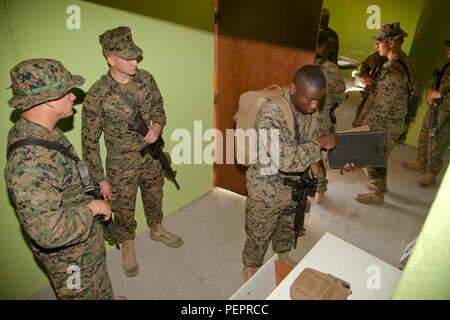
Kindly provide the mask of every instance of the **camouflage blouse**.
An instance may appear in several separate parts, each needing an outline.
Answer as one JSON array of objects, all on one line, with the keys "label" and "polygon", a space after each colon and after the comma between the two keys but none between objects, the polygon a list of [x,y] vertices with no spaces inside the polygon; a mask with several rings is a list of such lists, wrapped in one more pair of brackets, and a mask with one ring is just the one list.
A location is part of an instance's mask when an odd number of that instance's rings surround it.
[{"label": "camouflage blouse", "polygon": [[[263,143],[263,148],[262,152],[270,156],[271,166],[276,169],[272,174],[265,174],[263,170],[267,165],[259,162],[253,165],[250,165],[246,173],[246,182],[249,195],[256,200],[260,200],[266,203],[283,206],[292,202],[291,195],[291,188],[283,185],[283,179],[286,175],[278,171],[279,170],[289,175],[301,173],[307,170],[312,163],[316,163],[320,158],[320,146],[316,139],[319,135],[318,113],[308,114],[303,114],[296,111],[296,116],[299,126],[300,141],[295,140],[295,134],[290,130],[280,107],[269,99],[264,104],[256,119],[255,128],[259,133],[263,128],[267,133],[267,142]],[[291,105],[291,103],[289,91],[287,90],[283,95]],[[272,147],[273,142],[278,140],[278,146]],[[271,134],[270,129],[278,130],[278,133],[274,132]]]},{"label": "camouflage blouse", "polygon": [[100,153],[99,138],[103,132],[107,151],[106,168],[119,168],[124,171],[135,166],[140,156],[139,152],[146,144],[141,135],[128,129],[128,121],[133,111],[133,106],[128,105],[120,95],[122,91],[139,107],[144,119],[148,125],[158,123],[163,128],[166,123],[165,113],[163,107],[163,100],[155,80],[151,74],[144,70],[138,69],[136,75],[132,77],[127,85],[123,85],[114,80],[109,73],[94,84],[86,95],[82,112],[82,135],[83,157],[91,166],[93,177],[96,181],[104,181],[105,177]]},{"label": "camouflage blouse", "polygon": [[[103,259],[104,251],[104,245],[103,234],[100,223],[96,220],[87,204],[92,199],[84,194],[75,161],[54,150],[49,150],[41,146],[31,145],[18,148],[11,153],[5,167],[5,175],[6,183],[16,207],[17,216],[24,230],[30,238],[32,250],[50,272],[66,272],[69,265],[75,265],[82,269],[86,268]],[[58,141],[75,153],[74,149],[62,132],[57,128],[52,132],[46,128],[22,117],[9,132],[8,139],[8,145],[26,137],[31,137],[53,141]]]}]

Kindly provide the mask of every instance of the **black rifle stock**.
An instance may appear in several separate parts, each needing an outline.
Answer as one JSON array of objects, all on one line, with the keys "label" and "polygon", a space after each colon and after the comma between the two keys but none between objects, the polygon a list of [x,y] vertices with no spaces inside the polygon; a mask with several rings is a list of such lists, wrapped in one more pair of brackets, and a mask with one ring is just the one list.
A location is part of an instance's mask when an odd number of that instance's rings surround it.
[{"label": "black rifle stock", "polygon": [[283,185],[290,186],[292,189],[292,199],[297,202],[296,208],[288,209],[282,213],[286,215],[295,213],[294,222],[294,243],[293,245],[295,250],[297,244],[297,238],[305,231],[304,227],[304,223],[305,213],[307,205],[307,196],[314,197],[317,187],[318,180],[316,176],[312,178],[306,178],[302,177],[300,180],[292,180],[288,178],[283,178]]},{"label": "black rifle stock", "polygon": [[[176,173],[171,167],[170,162],[168,158],[161,149],[164,147],[164,141],[160,135],[155,142],[151,144],[147,144],[140,152],[143,157],[146,153],[150,153],[153,159],[159,161],[162,167],[166,177],[173,182],[179,191],[180,188],[176,180]],[[129,129],[138,132],[141,136],[146,136],[149,130],[143,118],[141,113],[138,108],[134,108],[131,116],[128,122]]]}]

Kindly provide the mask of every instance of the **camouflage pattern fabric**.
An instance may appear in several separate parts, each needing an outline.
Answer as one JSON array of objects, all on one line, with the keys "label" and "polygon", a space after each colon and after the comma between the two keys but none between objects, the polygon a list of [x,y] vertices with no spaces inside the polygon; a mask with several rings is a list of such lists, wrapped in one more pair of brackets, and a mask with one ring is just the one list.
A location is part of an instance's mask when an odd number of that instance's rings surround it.
[{"label": "camouflage pattern fabric", "polygon": [[372,37],[372,39],[382,41],[395,40],[400,38],[407,37],[408,35],[405,31],[401,29],[400,24],[399,22],[394,22],[390,24],[384,24],[378,31],[376,35]]},{"label": "camouflage pattern fabric", "polygon": [[[436,176],[440,171],[443,165],[443,156],[445,152],[450,144],[450,67],[447,67],[442,77],[439,89],[442,97],[437,100],[438,108],[436,126],[439,130],[437,130],[435,135],[432,139],[430,158],[428,158],[428,152],[430,140],[429,137],[429,127],[431,111],[431,107],[429,107],[425,116],[420,133],[418,141],[418,155],[417,160],[425,166],[426,173],[430,173]],[[446,167],[449,164],[445,164]]]},{"label": "camouflage pattern fabric", "polygon": [[105,259],[104,259],[98,263],[93,265],[86,269],[81,270],[80,275],[80,289],[72,288],[74,289],[70,289],[67,284],[67,282],[73,279],[68,279],[68,273],[62,273],[54,274],[52,281],[53,286],[58,293],[59,299],[64,300],[76,300],[80,299],[97,300],[114,300],[114,296],[109,277],[107,272]]},{"label": "camouflage pattern fabric", "polygon": [[[402,52],[384,64],[380,72],[380,76],[374,91],[374,102],[368,113],[363,125],[368,125],[372,131],[379,130],[384,130],[386,137],[386,156],[388,157],[395,143],[400,136],[406,129],[405,119],[407,112],[407,86],[408,78],[406,72],[401,64],[396,60],[401,59],[407,66],[411,77],[411,81],[415,81],[415,68],[413,62]],[[387,176],[387,167],[381,168],[368,168],[369,181],[374,189],[379,192],[387,192],[386,180]]]},{"label": "camouflage pattern fabric", "polygon": [[[143,157],[139,152],[146,144],[142,136],[136,132],[129,130],[127,124],[133,109],[118,93],[123,92],[129,96],[131,100],[136,102],[140,109],[144,119],[148,125],[157,123],[164,127],[166,121],[162,98],[157,85],[152,75],[146,71],[138,69],[136,73],[126,85],[122,85],[113,79],[109,73],[93,85],[85,97],[82,113],[82,136],[83,158],[89,162],[95,181],[102,181],[106,180],[111,184],[114,200],[111,206],[114,214],[119,241],[134,239],[136,224],[134,217],[135,199],[138,184],[141,188],[141,193],[144,204],[144,209],[149,227],[162,222],[162,202],[164,177],[160,163],[147,154]],[[100,152],[99,139],[103,132],[107,151],[106,168],[107,174],[105,178]]]},{"label": "camouflage pattern fabric", "polygon": [[[101,225],[94,217],[87,204],[93,199],[84,193],[75,162],[56,151],[47,149],[40,146],[32,145],[19,148],[12,152],[5,167],[5,177],[8,188],[16,206],[17,215],[24,230],[30,238],[31,246],[34,253],[44,266],[55,288],[57,296],[61,298],[68,297],[76,299],[84,299],[95,298],[84,289],[97,292],[96,299],[112,299],[113,294],[106,268],[94,268],[94,266],[105,263],[103,231]],[[22,117],[8,133],[8,145],[26,137],[31,137],[53,141],[58,141],[68,148],[72,145],[57,127],[53,133],[46,128]],[[68,289],[64,284],[69,279],[68,268],[73,265],[81,269],[82,290],[75,292]],[[97,278],[103,278],[103,283],[97,282]],[[71,146],[71,150],[75,155],[75,150]]]},{"label": "camouflage pattern fabric", "polygon": [[375,101],[374,89],[377,85],[381,71],[382,66],[388,61],[388,57],[380,56],[378,49],[377,51],[368,56],[362,63],[360,69],[360,77],[371,77],[374,82],[372,85],[366,86],[364,94],[367,94],[368,96],[360,112],[354,120],[352,124],[353,127],[357,127],[362,126],[371,108]]},{"label": "camouflage pattern fabric", "polygon": [[[287,176],[278,171],[272,175],[265,175],[260,172],[265,164],[258,163],[249,166],[246,175],[246,184],[248,192],[248,197],[246,203],[246,215],[245,226],[247,238],[243,252],[243,262],[246,266],[257,267],[262,265],[264,255],[271,238],[273,250],[278,253],[290,251],[293,244],[293,223],[294,215],[282,215],[286,209],[293,208],[297,205],[292,199],[292,188],[283,185],[283,178]],[[317,162],[320,158],[320,146],[316,139],[319,135],[319,129],[316,112],[310,115],[295,113],[299,124],[300,142],[295,141],[295,133],[290,131],[281,109],[278,105],[267,99],[256,119],[255,126],[256,131],[264,129],[268,132],[272,129],[278,129],[279,133],[272,136],[268,133],[267,143],[263,148],[272,159],[271,146],[272,139],[279,139],[279,163],[277,168],[286,173],[302,173],[312,164]],[[282,95],[291,103],[289,91],[288,90]],[[288,176],[292,179],[298,179],[298,176]]]},{"label": "camouflage pattern fabric", "polygon": [[361,77],[365,78],[366,77],[371,77],[373,80],[375,74],[378,69],[382,67],[382,65],[388,61],[388,58],[384,56],[380,56],[379,51],[377,50],[371,54],[361,63],[359,72]]},{"label": "camouflage pattern fabric", "polygon": [[124,59],[129,60],[135,59],[142,55],[143,51],[134,42],[132,38],[131,31],[129,27],[122,26],[117,28],[104,32],[99,38],[103,49],[106,54],[113,54]]},{"label": "camouflage pattern fabric", "polygon": [[54,99],[58,98],[64,95],[73,87],[79,87],[84,84],[85,79],[78,75],[72,75],[64,66],[60,61],[52,59],[30,59],[21,62],[11,69],[10,73],[14,95],[8,100],[8,105],[19,110],[26,110],[38,104]]},{"label": "camouflage pattern fabric", "polygon": [[[325,95],[319,109],[319,114],[318,118],[319,124],[319,136],[321,136],[332,132],[333,125],[331,120],[330,113],[335,104],[339,105],[343,103],[345,98],[345,81],[342,74],[337,66],[330,61],[320,57],[315,57],[313,64],[319,66],[325,77],[327,82],[327,87]],[[321,159],[318,163],[319,168],[318,175],[318,184],[317,191],[326,191],[328,181],[326,178],[326,169]]]}]

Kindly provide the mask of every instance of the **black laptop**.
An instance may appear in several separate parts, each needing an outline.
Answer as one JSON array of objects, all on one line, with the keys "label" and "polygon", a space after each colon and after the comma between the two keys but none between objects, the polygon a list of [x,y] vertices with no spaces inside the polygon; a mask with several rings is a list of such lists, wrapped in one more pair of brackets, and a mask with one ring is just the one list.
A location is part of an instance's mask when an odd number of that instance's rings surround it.
[{"label": "black laptop", "polygon": [[366,132],[359,132],[337,133],[336,147],[332,150],[328,151],[328,156],[329,164],[332,169],[342,169],[346,163],[354,163],[356,167],[360,168],[373,167],[386,167],[385,140],[385,131],[368,131]]}]

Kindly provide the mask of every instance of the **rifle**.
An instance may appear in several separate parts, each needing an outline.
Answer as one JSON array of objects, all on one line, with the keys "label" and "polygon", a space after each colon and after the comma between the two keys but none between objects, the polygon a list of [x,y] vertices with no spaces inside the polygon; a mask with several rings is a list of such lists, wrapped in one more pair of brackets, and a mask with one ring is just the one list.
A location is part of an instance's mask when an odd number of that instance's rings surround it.
[{"label": "rifle", "polygon": [[357,108],[354,119],[353,126],[355,126],[355,122],[359,117],[366,102],[372,91],[374,87],[373,83],[371,84],[366,86],[362,92],[361,90],[362,99],[360,103]]},{"label": "rifle", "polygon": [[307,202],[307,196],[314,197],[317,187],[318,180],[317,176],[313,176],[311,179],[308,175],[305,179],[305,174],[310,174],[308,169],[303,176],[298,180],[292,180],[288,178],[283,178],[283,185],[286,185],[292,187],[292,199],[297,202],[296,208],[285,210],[282,214],[286,215],[295,213],[294,222],[294,250],[297,245],[297,238],[305,231],[304,227],[304,220]]},{"label": "rifle", "polygon": [[355,126],[355,121],[357,121],[368,98],[372,93],[375,87],[375,81],[378,81],[378,75],[380,72],[384,63],[384,61],[378,61],[370,73],[370,76],[373,81],[370,85],[366,85],[364,89],[361,93],[362,97],[362,99],[359,105],[358,105],[354,120],[352,125]]},{"label": "rifle", "polygon": [[[85,193],[92,195],[95,199],[100,200],[104,200],[101,190],[100,185],[92,180],[88,164],[84,160],[80,160],[77,164],[81,180],[82,185]],[[106,221],[104,215],[96,215],[95,218],[101,223],[104,228],[104,232],[107,238],[115,243],[116,248],[120,249],[118,241],[116,235],[112,216]]]},{"label": "rifle", "polygon": [[[179,190],[180,188],[176,180],[176,172],[171,168],[170,161],[161,149],[164,147],[164,141],[160,135],[155,142],[151,144],[147,144],[144,148],[140,150],[141,155],[145,156],[146,153],[150,153],[153,159],[159,161],[166,177],[175,184],[176,188]],[[145,122],[139,109],[134,106],[133,112],[128,122],[129,129],[138,132],[140,135],[145,136],[149,130]]]}]

